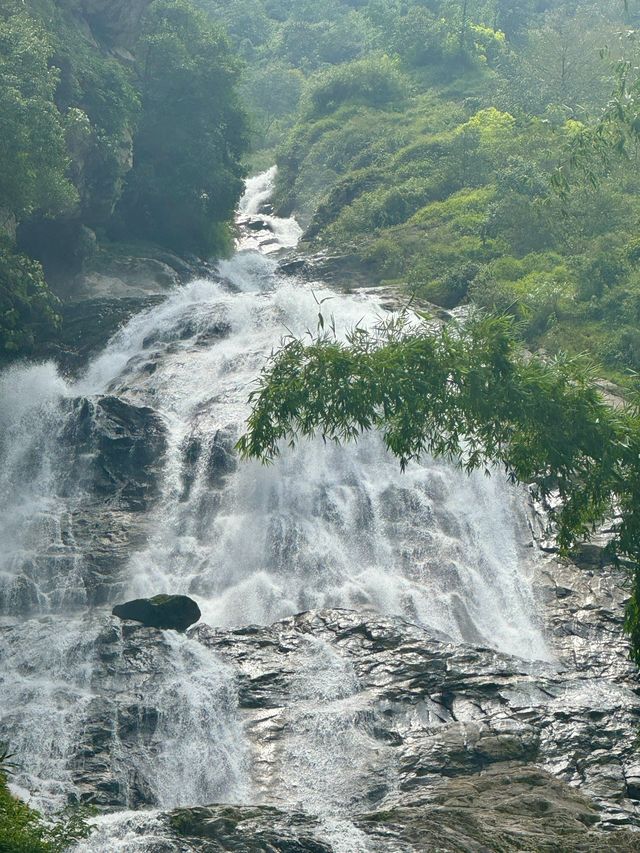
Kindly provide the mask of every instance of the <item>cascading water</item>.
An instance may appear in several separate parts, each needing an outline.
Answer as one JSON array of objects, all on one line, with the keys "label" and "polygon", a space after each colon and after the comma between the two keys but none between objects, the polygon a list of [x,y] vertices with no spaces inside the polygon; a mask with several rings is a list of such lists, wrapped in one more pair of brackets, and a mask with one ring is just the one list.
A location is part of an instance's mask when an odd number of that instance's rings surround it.
[{"label": "cascading water", "polygon": [[[275,165],[266,172],[249,179],[246,184],[246,191],[239,205],[239,223],[246,222],[253,227],[249,230],[245,229],[238,245],[239,250],[259,249],[265,254],[284,248],[290,248],[297,244],[302,235],[302,229],[295,218],[280,218],[264,212],[263,208],[273,194],[276,171]],[[259,214],[259,219],[251,219]]]},{"label": "cascading water", "polygon": [[[529,579],[534,552],[529,548],[521,494],[498,478],[468,477],[438,462],[426,460],[401,473],[376,436],[367,436],[355,446],[325,448],[321,442],[304,443],[267,468],[256,463],[239,464],[232,450],[247,413],[247,395],[265,359],[284,333],[304,334],[317,320],[317,296],[328,297],[340,334],[356,323],[374,323],[381,309],[370,295],[346,295],[278,275],[277,262],[251,249],[256,239],[247,237],[232,260],[221,263],[217,281],[198,280],[171,293],[163,304],[133,317],[75,382],[64,381],[51,364],[14,367],[0,377],[0,732],[10,740],[25,767],[15,780],[37,805],[54,807],[81,793],[82,758],[77,756],[88,710],[100,702],[105,722],[104,758],[122,771],[123,806],[135,806],[136,789],[159,807],[216,802],[252,802],[252,763],[237,708],[235,677],[224,662],[188,638],[169,635],[149,670],[163,674],[149,684],[155,716],[146,741],[126,744],[116,723],[131,712],[127,667],[131,663],[144,685],[147,671],[139,662],[122,661],[117,631],[108,618],[114,601],[158,592],[187,593],[198,599],[205,621],[214,626],[262,624],[308,609],[346,607],[397,615],[448,635],[453,641],[483,644],[529,659],[549,657],[535,620]],[[345,831],[341,813],[357,794],[359,757],[370,749],[355,726],[358,684],[328,650],[311,639],[300,661],[300,697],[309,701],[308,712],[288,721],[300,745],[297,755],[282,755],[280,797],[334,821],[334,844]],[[118,421],[131,411],[145,423],[139,429],[154,441],[154,475],[132,488],[117,464],[103,459],[122,438]],[[134,850],[135,818],[105,819],[91,850]],[[239,213],[255,217],[271,193],[274,170],[249,182]],[[280,246],[293,245],[301,233],[295,221],[263,215]],[[100,642],[115,629],[105,678]],[[365,849],[355,829],[344,850]],[[328,765],[321,756],[338,752],[345,760]],[[153,713],[138,696],[135,714]],[[141,451],[135,441],[128,452],[134,463]]]}]

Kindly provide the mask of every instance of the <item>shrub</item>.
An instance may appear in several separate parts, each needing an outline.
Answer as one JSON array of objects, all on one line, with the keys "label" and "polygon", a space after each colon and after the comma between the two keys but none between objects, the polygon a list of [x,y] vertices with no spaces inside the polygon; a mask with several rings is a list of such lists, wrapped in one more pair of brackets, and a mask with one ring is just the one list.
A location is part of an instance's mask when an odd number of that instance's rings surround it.
[{"label": "shrub", "polygon": [[40,813],[33,809],[26,803],[13,796],[8,787],[6,774],[0,768],[0,853],[63,853],[75,842],[88,836],[91,831],[87,818],[92,813],[89,808],[71,806],[53,820],[45,820]]},{"label": "shrub", "polygon": [[470,285],[478,274],[480,268],[476,263],[466,262],[451,267],[442,276],[431,281],[426,282],[420,290],[422,296],[438,305],[449,309],[457,306],[466,299]]},{"label": "shrub", "polygon": [[54,331],[59,323],[59,318],[56,313],[57,300],[47,287],[41,265],[23,255],[15,254],[6,246],[0,245],[0,360],[13,354],[30,352],[37,341],[42,341],[50,333]]},{"label": "shrub", "polygon": [[319,117],[335,110],[339,105],[349,102],[379,107],[392,103],[398,107],[407,93],[408,84],[394,60],[384,55],[343,64],[329,69],[322,73],[307,95],[309,117]]},{"label": "shrub", "polygon": [[630,368],[634,371],[640,371],[640,330],[634,326],[627,326],[613,332],[602,345],[600,354],[604,362],[611,367],[618,369]]},{"label": "shrub", "polygon": [[54,212],[72,205],[77,200],[74,190],[66,175],[68,165],[62,117],[54,102],[54,95],[58,81],[58,71],[48,66],[54,51],[49,38],[39,23],[22,11],[5,17],[0,13],[0,115],[2,119],[2,129],[0,133],[0,208],[11,211],[18,219],[38,209]]}]

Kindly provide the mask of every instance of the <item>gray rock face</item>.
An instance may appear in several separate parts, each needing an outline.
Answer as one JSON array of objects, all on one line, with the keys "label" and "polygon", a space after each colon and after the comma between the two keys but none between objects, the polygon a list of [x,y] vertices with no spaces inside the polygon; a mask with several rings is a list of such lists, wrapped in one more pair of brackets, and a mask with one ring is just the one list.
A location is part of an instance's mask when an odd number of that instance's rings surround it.
[{"label": "gray rock face", "polygon": [[160,629],[169,629],[183,632],[201,618],[201,612],[195,601],[187,596],[175,595],[158,595],[151,598],[136,599],[113,607],[112,614],[120,619],[139,622],[148,627]]},{"label": "gray rock face", "polygon": [[164,297],[159,295],[152,295],[145,297],[89,299],[65,303],[61,307],[63,322],[61,334],[57,340],[40,351],[39,355],[45,358],[54,358],[61,366],[65,373],[75,373],[86,364],[90,356],[104,349],[114,334],[135,314],[148,309],[162,301]]},{"label": "gray rock face", "polygon": [[103,604],[115,597],[121,585],[120,571],[134,547],[140,547],[144,539],[149,510],[158,498],[161,472],[166,445],[166,430],[162,419],[149,407],[137,406],[117,396],[65,399],[42,425],[42,433],[22,474],[36,482],[49,477],[47,463],[42,471],[42,460],[50,458],[56,469],[56,495],[48,513],[36,519],[32,531],[24,531],[36,541],[45,533],[48,542],[47,546],[24,550],[13,576],[0,585],[0,610],[7,615],[26,614],[35,610],[63,610]]},{"label": "gray rock face", "polygon": [[97,36],[105,39],[113,45],[131,46],[137,36],[140,19],[152,0],[87,0],[83,0],[80,4],[81,10],[84,16],[90,23]]},{"label": "gray rock face", "polygon": [[[193,637],[232,661],[239,671],[240,705],[247,709],[249,726],[258,741],[287,740],[300,677],[300,653],[307,643],[325,643],[328,650],[353,671],[353,725],[360,730],[364,741],[374,738],[376,763],[364,763],[360,786],[362,803],[386,808],[400,804],[406,795],[449,779],[473,776],[500,765],[540,767],[597,799],[603,810],[600,820],[605,824],[640,823],[634,781],[637,764],[634,734],[640,721],[640,702],[625,659],[613,660],[612,645],[597,666],[589,657],[569,669],[565,664],[528,663],[485,649],[457,646],[400,620],[358,616],[348,612],[307,613],[269,628],[220,633],[199,625]],[[259,783],[265,795],[278,789],[277,768],[267,764]]]},{"label": "gray rock face", "polygon": [[85,468],[86,490],[121,509],[146,510],[157,494],[161,464],[166,445],[164,424],[150,407],[136,406],[116,396],[104,396],[96,400],[84,399],[77,402],[75,416],[69,424],[65,441],[74,448],[77,467],[75,474],[81,479],[81,471],[88,459],[89,463]]},{"label": "gray rock face", "polygon": [[[437,788],[409,798],[399,807],[354,816],[354,827],[363,834],[367,850],[372,852],[415,853],[422,850],[443,853],[494,853],[498,851],[580,851],[597,853],[604,846],[613,851],[637,851],[638,837],[634,832],[619,832],[614,836],[592,828],[598,820],[597,809],[576,791],[535,768],[513,769],[492,768],[481,776],[447,781]],[[186,842],[188,850],[209,853],[221,851],[242,851],[246,853],[266,853],[270,851],[295,851],[299,853],[334,853],[335,848],[321,821],[303,813],[288,813],[269,807],[214,807],[177,810],[168,816],[169,832],[175,839]]]},{"label": "gray rock face", "polygon": [[154,258],[121,256],[117,257],[107,257],[97,256],[76,279],[71,294],[74,299],[96,299],[143,298],[155,295],[162,295],[180,284],[181,279],[175,269],[163,261]]},{"label": "gray rock face", "polygon": [[[538,584],[547,601],[548,632],[559,658],[554,662],[527,662],[484,648],[459,645],[400,619],[336,610],[304,613],[269,626],[217,631],[202,623],[189,631],[187,643],[227,665],[236,684],[237,708],[250,749],[251,804],[181,809],[159,818],[161,849],[181,851],[286,851],[336,853],[338,831],[366,839],[366,850],[393,853],[426,851],[596,851],[604,845],[615,851],[638,850],[640,822],[640,779],[636,743],[640,714],[637,678],[622,635],[620,577],[550,560],[540,568]],[[169,653],[163,633],[132,624],[107,623],[96,641],[94,682],[101,687],[78,752],[76,781],[85,799],[103,806],[156,805],[153,780],[144,776],[145,754],[156,743],[161,714],[153,691]],[[112,757],[115,748],[128,755],[128,772]]]}]

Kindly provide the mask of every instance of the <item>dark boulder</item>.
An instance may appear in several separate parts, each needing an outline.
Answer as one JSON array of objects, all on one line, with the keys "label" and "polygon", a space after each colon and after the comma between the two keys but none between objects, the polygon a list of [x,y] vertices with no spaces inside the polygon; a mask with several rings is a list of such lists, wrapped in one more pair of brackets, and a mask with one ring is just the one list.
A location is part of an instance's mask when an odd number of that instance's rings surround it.
[{"label": "dark boulder", "polygon": [[248,221],[245,225],[246,228],[252,231],[258,232],[263,231],[273,231],[273,226],[268,221],[261,219],[253,219]]},{"label": "dark boulder", "polygon": [[290,260],[287,260],[279,264],[278,271],[283,274],[288,275],[297,276],[306,274],[313,270],[312,265],[304,258],[297,257]]},{"label": "dark boulder", "polygon": [[112,609],[112,614],[124,620],[130,620],[139,622],[146,626],[161,629],[172,629],[178,631],[186,631],[188,627],[198,621],[201,616],[201,612],[195,601],[188,597],[180,595],[158,595],[151,598],[136,599],[116,606]]}]

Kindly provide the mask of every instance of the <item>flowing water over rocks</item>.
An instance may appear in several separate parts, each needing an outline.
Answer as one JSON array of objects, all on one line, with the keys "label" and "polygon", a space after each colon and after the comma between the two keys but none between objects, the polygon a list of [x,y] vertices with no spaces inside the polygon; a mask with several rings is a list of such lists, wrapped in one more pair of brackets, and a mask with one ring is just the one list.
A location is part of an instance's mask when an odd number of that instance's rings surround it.
[{"label": "flowing water over rocks", "polygon": [[[374,435],[345,450],[306,442],[268,468],[237,461],[233,447],[247,413],[246,397],[263,363],[282,335],[316,328],[319,299],[327,298],[339,330],[375,321],[382,309],[371,291],[347,295],[279,271],[275,250],[294,245],[301,232],[294,220],[279,220],[266,209],[274,171],[250,181],[240,212],[243,236],[236,257],[219,265],[218,276],[174,288],[163,302],[133,316],[79,376],[65,381],[51,364],[17,366],[0,376],[0,736],[9,738],[22,763],[15,785],[46,810],[80,799],[104,810],[95,834],[78,851],[276,851],[328,853],[443,850],[636,850],[640,845],[640,762],[636,747],[640,710],[637,676],[622,633],[624,597],[620,576],[610,567],[563,563],[535,547],[525,491],[508,486],[500,476],[469,478],[429,459],[402,474]],[[204,619],[184,635],[113,618],[112,604],[163,593],[192,596]]]}]

